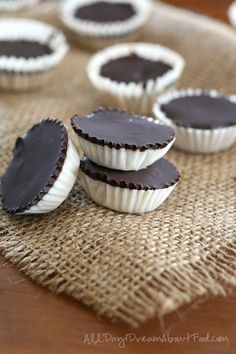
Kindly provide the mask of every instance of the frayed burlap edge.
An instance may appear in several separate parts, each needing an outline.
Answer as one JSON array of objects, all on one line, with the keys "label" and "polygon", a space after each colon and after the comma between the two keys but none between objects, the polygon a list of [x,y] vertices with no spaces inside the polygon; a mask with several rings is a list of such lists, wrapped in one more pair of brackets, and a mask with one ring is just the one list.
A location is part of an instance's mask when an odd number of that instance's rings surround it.
[{"label": "frayed burlap edge", "polygon": [[[115,311],[110,312],[109,308],[93,305],[94,310],[98,313],[114,320],[119,319],[135,327],[139,324],[144,322],[149,318],[156,316],[161,317],[177,309],[181,306],[189,303],[197,297],[202,297],[206,295],[221,296],[227,296],[231,291],[233,286],[236,286],[236,241],[219,250],[215,253],[210,253],[204,258],[192,263],[188,262],[174,266],[169,269],[153,275],[147,286],[138,290],[125,302],[120,304]],[[50,262],[43,260],[37,252],[17,240],[14,241],[10,238],[0,234],[2,237],[0,243],[0,250],[6,259],[18,267],[27,276],[40,285],[57,294],[64,293],[78,300],[82,300],[80,296],[77,292],[70,288],[70,284],[66,278],[59,274]],[[83,298],[83,302],[90,307],[94,300]],[[32,267],[38,271],[32,275]]]}]

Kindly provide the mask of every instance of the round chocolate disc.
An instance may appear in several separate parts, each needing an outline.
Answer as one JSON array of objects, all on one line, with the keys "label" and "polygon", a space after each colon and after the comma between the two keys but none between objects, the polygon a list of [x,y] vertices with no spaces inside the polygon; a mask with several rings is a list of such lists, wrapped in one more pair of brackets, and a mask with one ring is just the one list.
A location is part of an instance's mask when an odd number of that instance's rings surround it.
[{"label": "round chocolate disc", "polygon": [[53,185],[62,169],[66,156],[68,141],[68,136],[67,131],[63,124],[56,120],[47,119],[36,125],[31,129],[21,138],[17,139],[13,153],[13,158],[2,179],[2,197],[4,209],[10,213],[22,212],[29,209],[40,201]]},{"label": "round chocolate disc", "polygon": [[135,11],[133,6],[129,3],[112,2],[102,1],[98,1],[87,5],[80,6],[75,12],[75,17],[79,19],[101,23],[105,22],[109,22],[124,21],[129,19],[135,15]]},{"label": "round chocolate disc", "polygon": [[5,56],[10,57],[12,56],[18,58],[22,57],[27,59],[30,58],[36,58],[41,56],[48,55],[52,53],[52,49],[46,44],[42,44],[36,41],[24,40],[0,40],[0,56]]},{"label": "round chocolate disc", "polygon": [[236,125],[236,103],[231,102],[228,97],[220,96],[211,96],[208,94],[202,93],[204,94],[193,96],[189,96],[177,98],[170,101],[169,103],[161,105],[161,111],[163,111],[167,117],[173,121],[177,125],[186,127],[190,127],[200,129],[211,129],[225,127],[229,126]]},{"label": "round chocolate disc", "polygon": [[99,180],[106,183],[116,187],[141,190],[150,190],[163,189],[172,186],[177,183],[180,177],[179,173],[176,169],[171,163],[164,159],[159,160],[150,166],[144,169],[137,171],[122,171],[110,169],[98,165],[92,162],[86,157],[81,161],[80,168],[84,173],[90,177],[95,180]]},{"label": "round chocolate disc", "polygon": [[72,126],[76,133],[83,138],[93,143],[104,146],[105,145],[118,149],[123,148],[135,150],[139,149],[142,151],[149,149],[158,149],[163,148],[169,144],[174,138],[174,131],[169,127],[161,124],[157,124],[143,117],[130,114],[128,112],[108,109],[100,109],[88,117],[78,116],[74,116],[72,119]]},{"label": "round chocolate disc", "polygon": [[139,56],[134,53],[133,54],[115,59],[111,60],[102,66],[100,70],[100,75],[107,78],[117,82],[123,82],[127,83],[131,82],[140,83],[145,87],[149,80],[155,80],[160,77],[166,74],[173,67],[168,64],[159,60],[156,61],[147,59]]}]

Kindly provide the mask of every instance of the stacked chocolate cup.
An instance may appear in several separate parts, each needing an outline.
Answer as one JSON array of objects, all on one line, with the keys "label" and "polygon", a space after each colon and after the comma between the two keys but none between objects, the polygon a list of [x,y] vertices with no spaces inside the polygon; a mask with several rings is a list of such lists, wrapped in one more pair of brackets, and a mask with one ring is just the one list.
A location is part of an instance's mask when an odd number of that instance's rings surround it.
[{"label": "stacked chocolate cup", "polygon": [[72,126],[77,136],[79,144],[85,155],[80,164],[80,177],[82,185],[89,196],[98,204],[120,212],[133,213],[143,213],[151,211],[160,206],[167,198],[173,190],[178,182],[180,175],[174,166],[163,157],[171,147],[175,140],[174,131],[169,127],[158,123],[151,118],[134,115],[124,111],[113,109],[101,109],[86,117],[82,116],[77,116],[72,117]]}]

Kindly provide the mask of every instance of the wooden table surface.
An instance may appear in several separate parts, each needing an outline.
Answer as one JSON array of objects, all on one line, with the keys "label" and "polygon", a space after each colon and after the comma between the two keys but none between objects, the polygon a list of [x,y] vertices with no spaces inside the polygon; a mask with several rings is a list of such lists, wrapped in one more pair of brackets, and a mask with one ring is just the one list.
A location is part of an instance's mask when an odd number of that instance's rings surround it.
[{"label": "wooden table surface", "polygon": [[[13,266],[0,257],[0,354],[49,354],[100,353],[107,354],[124,352],[125,353],[147,354],[151,353],[194,354],[236,354],[236,316],[235,295],[226,298],[212,298],[199,301],[168,316],[164,320],[154,319],[134,330],[123,324],[112,324],[104,318],[100,318],[89,309],[67,297],[54,295],[32,283]],[[227,21],[226,11],[231,1],[227,0],[167,0],[168,3],[187,8]],[[150,340],[154,337],[154,343],[146,343],[144,336]],[[91,339],[95,339],[98,343],[90,343]]]}]

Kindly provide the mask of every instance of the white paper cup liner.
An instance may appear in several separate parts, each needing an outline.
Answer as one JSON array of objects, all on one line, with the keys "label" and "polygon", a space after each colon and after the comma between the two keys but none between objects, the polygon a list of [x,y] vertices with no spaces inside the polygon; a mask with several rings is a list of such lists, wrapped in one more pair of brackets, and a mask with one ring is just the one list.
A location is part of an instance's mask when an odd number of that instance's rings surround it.
[{"label": "white paper cup liner", "polygon": [[135,214],[140,214],[152,211],[158,208],[168,197],[174,189],[177,184],[163,189],[151,190],[146,191],[144,190],[131,190],[127,188],[114,187],[104,182],[97,180],[92,179],[80,170],[79,174],[82,185],[89,197],[98,204],[107,208],[121,212]]},{"label": "white paper cup liner", "polygon": [[[112,46],[100,51],[92,57],[88,65],[87,70],[88,76],[92,84],[99,92],[103,100],[108,106],[122,109],[140,114],[149,115],[152,111],[153,105],[159,95],[162,94],[175,86],[177,82],[181,77],[185,64],[184,59],[177,53],[170,49],[156,44],[146,43],[126,43]],[[131,83],[117,82],[112,80],[101,75],[100,72],[102,66],[112,60],[131,54],[134,53],[141,57],[152,60],[160,60],[172,66],[173,69],[168,71],[165,75],[155,80],[149,80],[145,88],[141,83],[129,82]]]},{"label": "white paper cup liner", "polygon": [[[92,161],[99,165],[104,166],[108,168],[126,171],[137,171],[145,168],[151,165],[158,160],[165,156],[175,141],[175,136],[165,147],[157,149],[148,149],[144,151],[140,151],[138,148],[135,150],[124,148],[116,149],[116,148],[105,145],[104,146],[91,142],[75,133],[78,143],[80,147],[88,158]],[[157,121],[150,117],[141,117],[155,123],[159,124],[161,123]]]},{"label": "white paper cup liner", "polygon": [[236,1],[233,1],[228,10],[228,16],[231,24],[235,27],[236,27]]},{"label": "white paper cup liner", "polygon": [[41,0],[0,0],[0,12],[3,11],[17,11],[31,6],[34,5],[40,1]]},{"label": "white paper cup liner", "polygon": [[98,49],[113,43],[122,41],[126,41],[130,39],[135,39],[144,25],[147,21],[151,12],[151,0],[106,0],[112,3],[129,3],[134,7],[136,14],[129,19],[123,21],[119,21],[102,23],[75,18],[74,14],[78,7],[91,4],[98,0],[64,0],[60,9],[60,17],[65,26],[75,34],[80,42],[86,46]]},{"label": "white paper cup liner", "polygon": [[50,189],[48,193],[39,201],[37,205],[33,206],[28,210],[25,211],[21,214],[34,214],[47,213],[52,211],[59,207],[69,194],[76,180],[80,164],[80,160],[79,155],[71,140],[69,138],[68,145],[67,154],[61,171],[58,177],[53,185]]},{"label": "white paper cup liner", "polygon": [[[166,115],[161,109],[161,105],[169,102],[174,99],[181,97],[201,95],[204,92],[200,89],[189,89],[187,90],[175,91],[167,95],[160,97],[158,101],[153,108],[153,112],[156,118],[166,124],[172,127],[175,131],[176,137],[175,146],[180,149],[192,153],[201,153],[205,154],[218,152],[230,148],[236,141],[236,125],[226,127],[210,129],[202,129],[190,128],[177,125],[169,118]],[[220,94],[216,91],[207,92],[214,97],[218,96]],[[236,103],[236,96],[229,96],[228,99]]]},{"label": "white paper cup liner", "polygon": [[44,72],[27,74],[27,73],[22,74],[11,72],[13,73],[8,73],[0,72],[0,86],[1,90],[6,91],[22,92],[32,90],[36,90],[41,88],[45,86],[50,80],[54,73],[53,70],[52,70]]},{"label": "white paper cup liner", "polygon": [[52,26],[39,21],[28,19],[18,19],[8,18],[0,20],[0,40],[31,40],[36,41],[42,44],[47,44],[52,50],[53,53],[34,58],[24,58],[22,57],[18,58],[13,56],[9,57],[5,56],[0,56],[0,87],[3,89],[19,90],[21,86],[20,83],[22,79],[22,87],[24,91],[26,87],[31,88],[34,80],[30,80],[34,74],[37,74],[38,81],[37,85],[41,86],[40,84],[44,83],[46,75],[40,81],[40,74],[44,74],[47,73],[58,65],[64,58],[68,50],[68,46],[63,33]]}]

